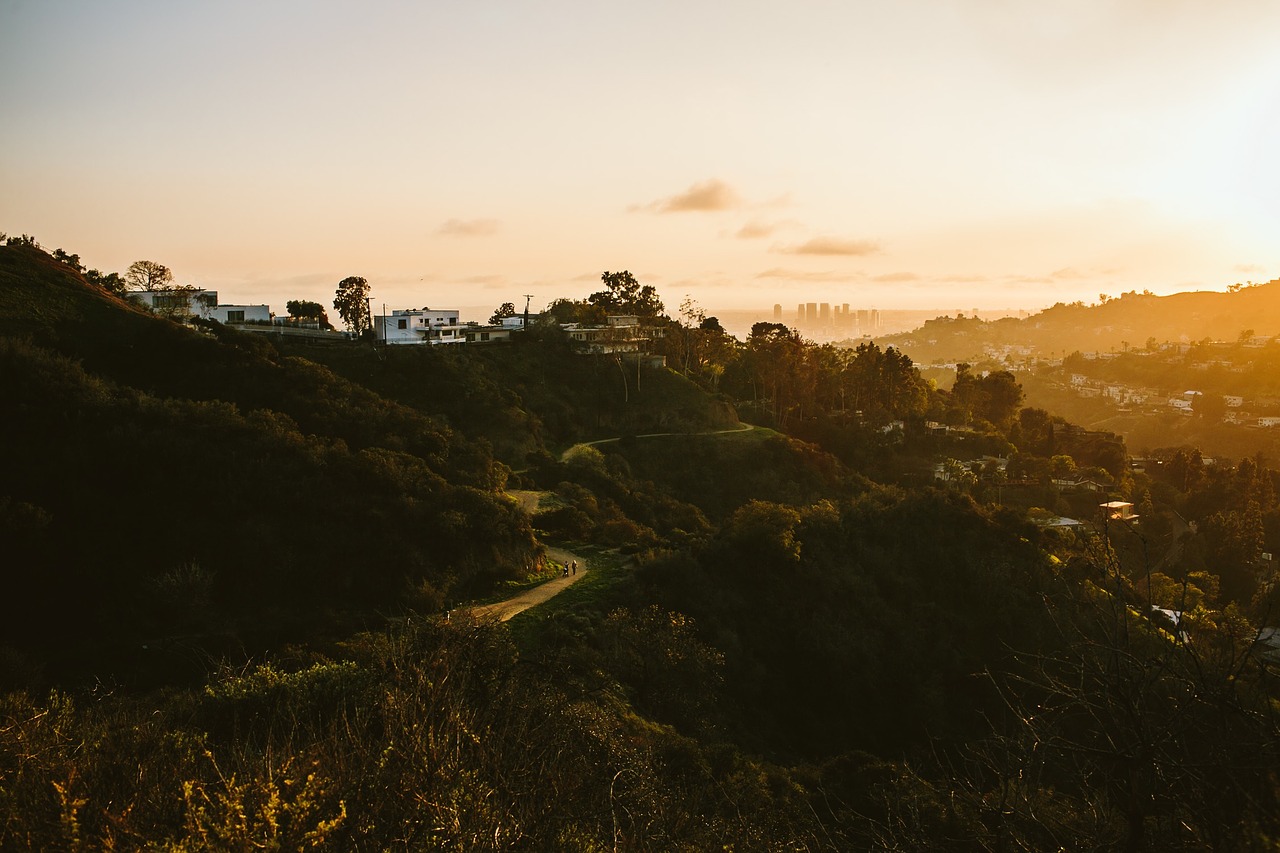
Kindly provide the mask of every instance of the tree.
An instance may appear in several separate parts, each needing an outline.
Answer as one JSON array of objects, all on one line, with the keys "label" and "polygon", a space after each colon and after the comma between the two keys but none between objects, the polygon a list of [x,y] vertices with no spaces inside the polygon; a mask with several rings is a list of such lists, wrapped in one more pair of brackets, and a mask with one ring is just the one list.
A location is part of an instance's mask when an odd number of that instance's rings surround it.
[{"label": "tree", "polygon": [[1195,397],[1193,404],[1193,412],[1195,416],[1211,422],[1217,422],[1222,420],[1228,408],[1226,400],[1221,394],[1203,393]]},{"label": "tree", "polygon": [[372,328],[368,301],[370,286],[364,277],[352,276],[344,279],[338,284],[333,305],[350,331],[360,334]]},{"label": "tree", "polygon": [[517,313],[515,305],[510,302],[504,302],[495,310],[488,322],[492,325],[499,325],[504,318],[514,317]]},{"label": "tree", "polygon": [[327,313],[321,304],[313,301],[305,300],[290,300],[285,305],[290,317],[296,320],[314,322],[324,329],[333,329],[332,325],[327,317]]},{"label": "tree", "polygon": [[164,291],[172,288],[173,278],[172,272],[167,266],[153,261],[139,260],[129,266],[123,278],[124,283],[128,289],[138,291]]},{"label": "tree", "polygon": [[601,279],[607,289],[591,294],[588,298],[588,302],[601,308],[606,314],[629,314],[647,318],[657,317],[663,313],[664,306],[652,285],[641,285],[629,271],[615,272],[606,271],[602,273]]},{"label": "tree", "polygon": [[126,281],[116,272],[105,274],[96,269],[89,269],[84,271],[84,277],[90,283],[118,296],[123,296],[127,290]]},{"label": "tree", "polygon": [[81,264],[78,254],[74,254],[66,252],[61,248],[57,248],[51,254],[54,259],[71,267],[81,273],[85,272],[85,267]]}]

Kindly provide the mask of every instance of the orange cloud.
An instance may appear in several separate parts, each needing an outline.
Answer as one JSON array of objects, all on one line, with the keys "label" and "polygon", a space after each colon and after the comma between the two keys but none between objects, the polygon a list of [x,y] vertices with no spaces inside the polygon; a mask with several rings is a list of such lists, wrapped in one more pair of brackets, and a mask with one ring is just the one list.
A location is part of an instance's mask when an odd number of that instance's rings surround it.
[{"label": "orange cloud", "polygon": [[827,237],[816,237],[802,244],[778,248],[774,250],[786,254],[818,255],[831,256],[864,256],[878,253],[882,250],[877,242],[866,240],[849,240]]},{"label": "orange cloud", "polygon": [[769,224],[760,223],[753,221],[745,224],[736,232],[735,236],[740,239],[755,239],[768,236],[774,232],[777,226]]},{"label": "orange cloud", "polygon": [[839,273],[831,271],[814,271],[794,270],[782,268],[771,268],[755,275],[756,279],[788,279],[800,281],[821,282],[849,282],[861,280],[865,278],[862,274],[854,273]]},{"label": "orange cloud", "polygon": [[874,277],[872,281],[879,283],[895,283],[914,282],[919,280],[919,276],[914,273],[908,272],[895,272]]},{"label": "orange cloud", "polygon": [[454,218],[448,220],[440,226],[436,233],[443,235],[468,237],[483,236],[490,236],[498,232],[498,220],[488,219],[462,220]]},{"label": "orange cloud", "polygon": [[631,210],[642,210],[658,213],[693,212],[711,212],[732,209],[740,206],[742,202],[737,193],[728,185],[716,178],[693,185],[685,192],[641,206],[633,206]]}]

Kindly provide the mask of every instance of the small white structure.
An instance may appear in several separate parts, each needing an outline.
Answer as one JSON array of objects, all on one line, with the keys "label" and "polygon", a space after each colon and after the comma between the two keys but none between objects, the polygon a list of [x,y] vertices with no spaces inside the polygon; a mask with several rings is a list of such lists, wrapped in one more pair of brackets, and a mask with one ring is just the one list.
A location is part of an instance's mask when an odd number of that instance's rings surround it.
[{"label": "small white structure", "polygon": [[486,325],[468,324],[463,330],[464,336],[467,343],[487,343],[510,342],[512,331],[520,327]]},{"label": "small white structure", "polygon": [[1244,399],[1242,396],[1234,395],[1224,395],[1223,398],[1227,407],[1232,408],[1238,408],[1243,405]]},{"label": "small white structure", "polygon": [[463,327],[459,327],[459,311],[455,309],[433,310],[425,307],[421,309],[394,310],[390,316],[378,315],[374,317],[374,330],[376,339],[390,345],[434,345],[458,343],[465,343],[467,339]]},{"label": "small white structure", "polygon": [[206,315],[207,319],[215,320],[224,324],[253,323],[270,323],[272,319],[270,308],[267,304],[253,305],[225,305],[219,304]]},{"label": "small white structure", "polygon": [[1258,427],[1271,428],[1280,426],[1280,417],[1274,416],[1264,416],[1258,418]]},{"label": "small white structure", "polygon": [[1132,521],[1138,520],[1139,516],[1133,512],[1133,503],[1122,501],[1111,501],[1100,505],[1105,520]]}]

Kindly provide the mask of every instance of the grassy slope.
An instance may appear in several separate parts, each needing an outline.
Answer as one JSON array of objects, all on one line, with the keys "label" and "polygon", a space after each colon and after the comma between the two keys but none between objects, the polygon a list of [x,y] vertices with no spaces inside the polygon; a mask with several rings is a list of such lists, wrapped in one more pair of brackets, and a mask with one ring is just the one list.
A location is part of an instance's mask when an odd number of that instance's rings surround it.
[{"label": "grassy slope", "polygon": [[520,468],[527,454],[538,450],[555,454],[577,441],[631,434],[662,431],[700,431],[737,426],[732,409],[670,370],[642,370],[638,391],[633,367],[624,374],[612,359],[580,356],[552,337],[503,345],[456,347],[399,347],[378,353],[352,348],[304,348],[290,343],[285,351],[300,353],[369,388],[443,420],[468,434],[485,437],[502,460]]}]

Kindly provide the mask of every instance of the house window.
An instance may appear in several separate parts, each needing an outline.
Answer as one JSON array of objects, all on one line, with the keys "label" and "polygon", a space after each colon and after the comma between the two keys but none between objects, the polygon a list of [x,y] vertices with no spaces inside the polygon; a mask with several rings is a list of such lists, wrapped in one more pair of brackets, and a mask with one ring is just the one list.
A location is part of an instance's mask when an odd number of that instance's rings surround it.
[{"label": "house window", "polygon": [[486,332],[482,332],[480,335],[480,341],[488,341],[490,338],[490,334]]},{"label": "house window", "polygon": [[245,314],[244,310],[227,310],[227,323],[241,323],[245,321]]},{"label": "house window", "polygon": [[397,328],[402,330],[407,329],[407,322],[405,319],[401,319],[397,321],[398,323]]}]

